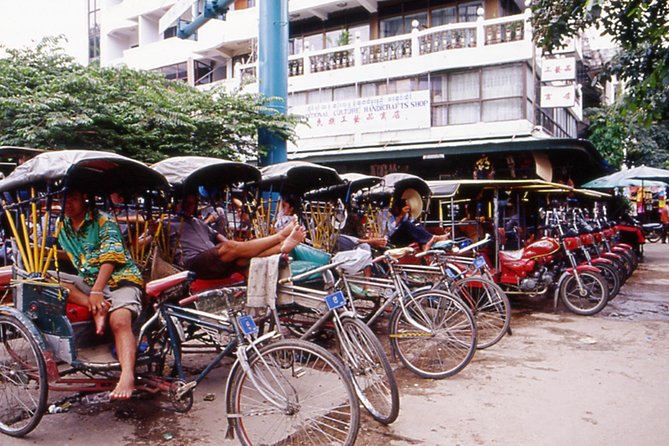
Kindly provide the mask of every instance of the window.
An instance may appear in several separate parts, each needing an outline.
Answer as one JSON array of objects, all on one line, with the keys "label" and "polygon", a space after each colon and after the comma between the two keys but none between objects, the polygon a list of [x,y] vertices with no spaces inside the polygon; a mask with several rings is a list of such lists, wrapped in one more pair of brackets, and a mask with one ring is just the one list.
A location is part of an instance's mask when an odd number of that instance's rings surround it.
[{"label": "window", "polygon": [[431,10],[431,26],[435,27],[436,26],[444,25],[448,24],[457,23],[458,19],[455,5],[443,8]]},{"label": "window", "polygon": [[430,78],[430,86],[432,98],[432,121],[434,126],[465,124],[480,122],[491,122],[523,119],[532,114],[526,114],[531,106],[526,95],[526,75],[530,72],[524,64],[510,65],[486,67],[474,70],[461,71],[444,74],[433,74]]},{"label": "window", "polygon": [[355,85],[349,85],[351,86],[338,87],[333,89],[333,101],[340,101],[350,99],[357,99],[357,90]]},{"label": "window", "polygon": [[380,36],[381,38],[394,36],[399,35],[404,33],[403,26],[403,18],[400,16],[381,20],[379,26],[380,24]]},{"label": "window", "polygon": [[478,8],[482,8],[484,3],[477,1],[475,2],[466,3],[458,5],[458,22],[473,22],[477,20],[478,16],[477,12]]},{"label": "window", "polygon": [[195,85],[202,85],[214,82],[213,81],[213,64],[209,64],[201,61],[195,61],[194,65]]},{"label": "window", "polygon": [[100,12],[100,7],[97,0],[88,0],[88,26],[89,32],[88,36],[89,48],[89,62],[91,62],[99,60],[100,54],[100,26],[98,21],[98,17]]},{"label": "window", "polygon": [[156,70],[164,75],[166,79],[171,80],[187,81],[187,64],[185,62],[163,67]]}]

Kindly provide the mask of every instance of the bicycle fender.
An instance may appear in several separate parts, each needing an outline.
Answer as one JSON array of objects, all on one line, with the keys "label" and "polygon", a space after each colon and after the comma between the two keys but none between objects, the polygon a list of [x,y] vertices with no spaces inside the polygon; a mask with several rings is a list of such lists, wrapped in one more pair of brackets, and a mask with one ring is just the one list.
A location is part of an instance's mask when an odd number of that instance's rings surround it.
[{"label": "bicycle fender", "polygon": [[13,317],[26,327],[26,328],[34,338],[42,352],[48,350],[48,347],[44,337],[29,317],[24,313],[17,309],[13,307],[5,306],[0,306],[0,314],[2,314]]},{"label": "bicycle fender", "polygon": [[[254,346],[265,342],[277,336],[277,331],[271,331],[254,340],[248,345],[243,349],[246,351],[250,350]],[[233,364],[230,369],[230,371],[226,380],[225,395],[229,395],[231,390],[232,382],[232,378],[237,368],[241,367],[239,359],[237,359]],[[228,416],[228,432],[226,435],[226,439],[228,435],[233,435],[228,438],[234,438],[234,435],[229,433],[234,431],[232,424],[231,426],[231,421],[233,417]],[[229,413],[229,408],[226,408],[226,413]]]}]

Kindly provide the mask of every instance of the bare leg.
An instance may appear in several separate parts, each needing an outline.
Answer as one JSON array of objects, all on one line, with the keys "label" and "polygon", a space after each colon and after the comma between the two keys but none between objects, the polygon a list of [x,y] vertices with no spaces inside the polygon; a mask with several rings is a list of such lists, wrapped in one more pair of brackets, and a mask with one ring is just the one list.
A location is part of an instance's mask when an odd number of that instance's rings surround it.
[{"label": "bare leg", "polygon": [[[61,285],[69,290],[68,298],[68,302],[88,308],[92,312],[97,335],[102,335],[104,333],[106,322],[107,311],[92,311],[88,295],[82,291],[73,284],[63,282]],[[104,307],[108,309],[108,306]]]},{"label": "bare leg", "polygon": [[222,262],[234,262],[240,259],[250,259],[254,257],[270,255],[279,252],[279,248],[281,244],[292,232],[297,226],[292,222],[277,233],[263,238],[244,241],[225,240],[218,245],[218,256]]},{"label": "bare leg", "polygon": [[136,341],[131,327],[132,321],[132,314],[128,309],[120,308],[110,313],[110,326],[114,335],[117,354],[121,367],[121,374],[117,385],[110,395],[112,399],[129,399],[134,389],[134,376],[136,345]]}]

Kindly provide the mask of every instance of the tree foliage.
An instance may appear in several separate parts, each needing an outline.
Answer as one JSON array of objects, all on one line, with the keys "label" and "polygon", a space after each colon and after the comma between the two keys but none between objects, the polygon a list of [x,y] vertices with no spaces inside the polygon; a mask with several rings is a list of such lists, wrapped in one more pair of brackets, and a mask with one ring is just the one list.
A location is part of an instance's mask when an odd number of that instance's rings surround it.
[{"label": "tree foliage", "polygon": [[605,77],[616,76],[626,84],[627,91],[624,106],[620,111],[645,125],[669,119],[669,1],[663,0],[534,0],[532,7],[533,12],[532,23],[535,30],[535,39],[541,48],[549,52],[560,47],[564,37],[576,35],[581,31],[592,26],[597,26],[610,36],[619,49],[618,53],[606,66],[602,74]]},{"label": "tree foliage", "polygon": [[49,149],[87,149],[112,151],[146,162],[154,162],[173,155],[200,155],[234,159],[256,156],[265,149],[257,146],[257,131],[263,127],[286,139],[295,140],[294,126],[300,119],[278,113],[268,107],[269,99],[254,95],[237,93],[229,94],[219,90],[200,91],[181,82],[168,80],[156,73],[125,68],[103,68],[78,65],[60,49],[58,38],[46,38],[33,49],[4,49],[8,56],[0,61],[0,145],[15,145]]},{"label": "tree foliage", "polygon": [[[620,110],[620,104],[608,107],[589,109],[587,115],[590,122],[589,130],[590,134],[588,139],[594,144],[605,159],[614,166],[620,168],[624,160],[630,166],[634,165],[638,166],[642,164],[652,166],[669,168],[669,127],[665,121],[648,127],[639,124],[633,120],[628,119]],[[627,155],[626,160],[623,159],[626,150]]]}]

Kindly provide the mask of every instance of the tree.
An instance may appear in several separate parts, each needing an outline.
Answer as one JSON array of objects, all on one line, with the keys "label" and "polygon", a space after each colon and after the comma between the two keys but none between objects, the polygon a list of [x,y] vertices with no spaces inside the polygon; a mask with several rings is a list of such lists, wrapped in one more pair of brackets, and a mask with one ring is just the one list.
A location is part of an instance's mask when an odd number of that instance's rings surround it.
[{"label": "tree", "polygon": [[[594,144],[605,159],[614,166],[619,168],[624,160],[629,166],[646,164],[645,165],[669,168],[669,125],[664,121],[648,127],[641,125],[637,122],[629,119],[620,110],[620,103],[608,107],[588,109],[587,116],[590,122],[588,139]],[[627,156],[626,160],[622,159],[626,150]]]},{"label": "tree", "polygon": [[257,131],[262,127],[290,140],[295,138],[294,126],[300,118],[280,114],[268,107],[269,98],[239,93],[229,94],[216,89],[203,92],[177,81],[171,81],[156,73],[123,68],[84,67],[76,63],[59,48],[59,38],[46,38],[33,49],[4,49],[8,56],[0,61],[0,145],[16,145],[50,149],[90,149],[112,151],[146,162],[154,162],[173,155],[200,155],[234,159],[257,156],[264,148],[257,147]]},{"label": "tree", "polygon": [[539,46],[549,52],[561,46],[564,37],[573,36],[587,28],[597,26],[610,36],[619,49],[618,54],[606,65],[602,78],[608,78],[615,75],[626,84],[627,92],[621,112],[647,126],[655,122],[669,119],[669,46],[667,42],[669,38],[669,2],[664,0],[534,0],[532,7],[533,12],[532,23],[535,30],[535,39]]}]

